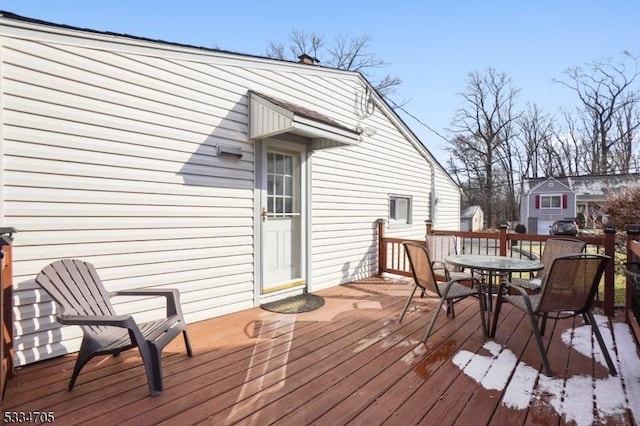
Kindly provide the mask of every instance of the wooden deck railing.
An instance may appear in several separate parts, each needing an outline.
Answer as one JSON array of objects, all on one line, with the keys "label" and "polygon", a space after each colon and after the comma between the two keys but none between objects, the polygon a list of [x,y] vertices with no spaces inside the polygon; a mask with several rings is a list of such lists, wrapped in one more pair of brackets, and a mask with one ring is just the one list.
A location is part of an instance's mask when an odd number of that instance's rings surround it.
[{"label": "wooden deck railing", "polygon": [[[427,234],[436,233],[455,235],[461,241],[461,253],[468,254],[490,254],[504,256],[528,257],[529,253],[540,253],[545,241],[552,236],[541,235],[510,233],[505,225],[496,232],[478,232],[434,230],[429,222],[425,229]],[[385,224],[383,220],[378,220],[378,226],[379,274],[386,272],[406,276],[411,276],[410,266],[402,245],[408,239],[389,237],[385,236]],[[615,228],[607,228],[602,236],[583,236],[575,237],[587,243],[587,252],[602,253],[615,258]],[[615,264],[611,261],[605,270],[603,298],[596,301],[596,306],[602,308],[606,315],[613,316],[615,308]],[[412,240],[424,243],[424,240]]]},{"label": "wooden deck railing", "polygon": [[13,312],[12,289],[12,247],[13,235],[18,231],[12,227],[0,227],[0,334],[0,405],[1,407],[4,393],[8,379],[12,377],[13,373]]},{"label": "wooden deck railing", "polygon": [[[636,339],[636,342],[640,344],[640,289],[638,286],[640,283],[627,275],[625,299],[625,319],[629,324]],[[627,261],[631,264],[640,262],[640,225],[629,225],[626,227],[627,239]],[[637,270],[632,272],[639,272]]]},{"label": "wooden deck railing", "polygon": [[2,249],[0,260],[1,277],[0,280],[0,332],[2,335],[0,337],[0,402],[2,401],[8,378],[12,378],[13,370],[13,335],[12,292],[12,254],[11,245],[0,248]]}]

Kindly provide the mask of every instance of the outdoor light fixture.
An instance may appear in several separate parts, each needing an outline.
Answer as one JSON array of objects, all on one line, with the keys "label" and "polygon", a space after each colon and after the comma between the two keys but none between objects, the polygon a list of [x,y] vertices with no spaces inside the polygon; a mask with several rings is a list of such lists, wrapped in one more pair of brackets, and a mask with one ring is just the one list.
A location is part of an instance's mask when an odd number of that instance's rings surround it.
[{"label": "outdoor light fixture", "polygon": [[241,148],[227,145],[222,145],[218,144],[217,147],[217,155],[220,156],[229,156],[238,158],[242,158],[243,154]]}]

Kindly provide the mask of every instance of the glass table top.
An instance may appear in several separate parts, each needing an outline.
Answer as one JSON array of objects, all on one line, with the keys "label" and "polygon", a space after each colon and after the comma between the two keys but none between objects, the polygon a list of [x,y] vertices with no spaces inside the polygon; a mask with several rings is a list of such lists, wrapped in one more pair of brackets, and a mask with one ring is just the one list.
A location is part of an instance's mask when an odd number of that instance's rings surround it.
[{"label": "glass table top", "polygon": [[543,264],[536,261],[505,256],[485,255],[477,255],[470,254],[466,255],[458,255],[448,256],[445,261],[453,265],[474,269],[489,271],[504,271],[517,272],[536,271],[544,268]]}]

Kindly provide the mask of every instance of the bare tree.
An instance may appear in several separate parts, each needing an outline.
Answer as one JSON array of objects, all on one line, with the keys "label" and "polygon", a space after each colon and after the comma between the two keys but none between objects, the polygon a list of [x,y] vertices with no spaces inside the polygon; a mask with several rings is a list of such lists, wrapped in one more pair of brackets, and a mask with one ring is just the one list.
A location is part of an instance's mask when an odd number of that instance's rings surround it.
[{"label": "bare tree", "polygon": [[514,99],[518,93],[507,76],[490,68],[483,73],[474,72],[467,75],[465,90],[461,93],[463,104],[452,120],[448,145],[449,157],[447,161],[448,169],[459,185],[469,203],[482,205],[490,226],[494,226],[497,219],[508,219],[516,216],[519,202],[516,184],[523,177],[575,176],[585,174],[629,173],[640,170],[640,155],[638,149],[640,130],[640,100],[638,59],[625,51],[621,59],[600,61],[568,69],[564,80],[558,82],[577,93],[579,106],[561,112],[559,116],[550,116],[535,105],[529,105],[521,115],[514,110]]},{"label": "bare tree", "polygon": [[482,164],[475,160],[475,150],[470,148],[473,144],[466,135],[456,135],[448,148],[447,148],[450,153],[447,160],[447,166],[453,177],[458,185],[463,191],[463,203],[470,205],[479,205],[486,209],[485,197],[487,190],[486,186],[485,171]]},{"label": "bare tree", "polygon": [[612,153],[624,134],[615,131],[616,121],[627,108],[638,103],[640,96],[634,89],[634,83],[639,74],[637,59],[628,52],[624,52],[622,60],[610,60],[594,62],[585,68],[581,67],[569,68],[566,72],[568,80],[555,80],[575,92],[580,100],[583,111],[584,128],[589,139],[588,141],[594,149],[591,153],[592,167],[591,173],[600,173],[604,174],[614,171],[614,165],[612,159]]},{"label": "bare tree", "polygon": [[275,59],[284,60],[288,57],[285,51],[285,45],[282,43],[276,43],[269,41],[267,47],[267,56]]},{"label": "bare tree", "polygon": [[612,162],[615,169],[621,173],[628,173],[631,171],[633,155],[637,144],[637,136],[640,125],[640,112],[638,102],[629,101],[623,102],[624,106],[620,109],[614,118],[615,123],[613,132],[618,143],[613,146],[612,153]]},{"label": "bare tree", "polygon": [[269,40],[267,47],[267,56],[273,58],[283,60],[296,60],[301,54],[306,54],[317,59],[324,44],[324,36],[314,32],[308,33],[303,30],[292,29],[289,35],[289,47],[288,45],[289,54],[285,53],[287,49],[283,43],[276,43]]},{"label": "bare tree", "polygon": [[292,30],[289,35],[289,52],[291,56],[287,55],[285,45],[281,43],[268,42],[267,49],[267,56],[272,58],[295,61],[301,54],[306,54],[314,58],[320,63],[329,67],[345,70],[358,71],[367,77],[382,96],[387,96],[394,92],[396,87],[403,83],[399,77],[386,74],[380,78],[376,78],[375,71],[388,65],[388,63],[369,50],[372,39],[370,35],[353,36],[343,35],[336,36],[333,45],[325,47],[325,36],[314,32],[309,33],[301,30]]},{"label": "bare tree", "polygon": [[591,158],[593,148],[584,143],[585,138],[579,117],[567,110],[561,111],[561,118],[554,120],[554,126],[550,129],[551,135],[543,140],[537,154],[540,167],[542,171],[542,176],[572,176],[587,172],[589,162],[588,159]]},{"label": "bare tree", "polygon": [[528,104],[526,110],[520,117],[518,121],[519,133],[522,144],[522,154],[520,168],[521,173],[523,177],[538,177],[540,166],[546,164],[545,159],[540,156],[553,148],[550,142],[553,138],[554,128],[554,120],[547,114],[545,114],[539,106],[535,104]]},{"label": "bare tree", "polygon": [[500,135],[502,142],[499,146],[498,157],[498,163],[497,173],[494,174],[495,182],[502,188],[495,193],[502,198],[497,200],[502,207],[498,212],[501,218],[511,220],[517,218],[519,214],[519,185],[521,173],[521,150],[519,146],[517,138],[518,130],[516,125],[517,121],[517,116],[513,111],[513,103],[511,102],[505,105],[504,117],[514,117],[505,122]]},{"label": "bare tree", "polygon": [[[466,167],[470,175],[466,186],[467,190],[481,191],[482,202],[481,204],[491,227],[496,220],[494,201],[495,192],[498,182],[497,176],[505,176],[508,172],[504,167],[510,160],[505,156],[511,156],[511,144],[514,121],[518,118],[513,111],[514,99],[518,92],[511,84],[511,80],[503,73],[499,73],[491,67],[483,74],[474,71],[468,75],[466,90],[461,94],[464,106],[457,110],[451,129],[454,135],[449,147],[451,162]],[[513,190],[507,183],[506,191]],[[495,174],[499,168],[500,174]],[[477,184],[476,188],[470,187]]]}]

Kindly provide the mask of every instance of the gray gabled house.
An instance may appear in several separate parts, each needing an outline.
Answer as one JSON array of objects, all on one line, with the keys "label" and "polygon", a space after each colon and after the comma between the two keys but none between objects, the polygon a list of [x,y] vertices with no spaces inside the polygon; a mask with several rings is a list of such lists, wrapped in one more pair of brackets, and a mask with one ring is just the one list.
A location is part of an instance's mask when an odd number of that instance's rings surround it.
[{"label": "gray gabled house", "polygon": [[613,194],[618,194],[626,189],[640,186],[640,174],[632,174],[598,175],[587,175],[567,177],[533,178],[523,180],[522,186],[521,209],[520,221],[527,226],[527,233],[548,234],[550,225],[556,220],[565,219],[575,219],[579,214],[584,215],[586,228],[594,229],[602,226],[604,215],[603,209],[606,198]]}]

